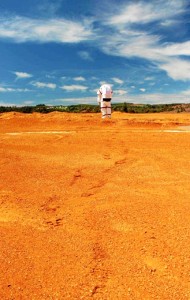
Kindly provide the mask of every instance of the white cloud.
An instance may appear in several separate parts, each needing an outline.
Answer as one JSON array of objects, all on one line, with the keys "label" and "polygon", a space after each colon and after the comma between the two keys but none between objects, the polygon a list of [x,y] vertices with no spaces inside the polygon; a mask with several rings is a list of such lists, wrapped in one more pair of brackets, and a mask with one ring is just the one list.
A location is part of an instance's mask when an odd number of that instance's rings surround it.
[{"label": "white cloud", "polygon": [[127,91],[122,89],[117,89],[119,90],[114,90],[114,96],[115,94],[118,95],[126,95],[127,93]]},{"label": "white cloud", "polygon": [[127,98],[127,102],[149,104],[160,104],[181,103],[189,103],[189,100],[187,96],[182,94],[144,94],[142,95],[128,96]]},{"label": "white cloud", "polygon": [[131,102],[136,103],[140,103],[155,104],[159,104],[166,103],[164,104],[177,103],[188,103],[189,101],[189,100],[185,95],[179,94],[142,94],[144,95],[134,96],[130,97],[128,100],[129,103],[131,99]]},{"label": "white cloud", "polygon": [[140,23],[144,24],[155,21],[165,20],[184,11],[184,1],[176,0],[174,0],[166,1],[161,0],[156,2],[155,1],[151,3],[143,1],[139,2],[126,4],[121,6],[112,17],[111,16],[107,22],[110,24],[113,24],[117,26],[119,26],[123,24],[134,23]]},{"label": "white cloud", "polygon": [[3,101],[0,101],[0,106],[5,106],[9,107],[16,106],[16,104],[15,103],[11,103]]},{"label": "white cloud", "polygon": [[[189,95],[181,94],[143,94],[145,93],[138,95],[117,95],[113,96],[113,98],[112,102],[115,103],[119,103],[124,102],[138,104],[158,104],[185,103],[189,103]],[[62,102],[67,105],[74,104],[79,104],[84,103],[89,104],[89,103],[93,104],[97,104],[96,97],[85,97],[81,98],[66,98],[51,100],[52,102],[55,101],[59,103]]]},{"label": "white cloud", "polygon": [[93,59],[90,54],[89,52],[85,51],[79,51],[78,54],[83,60],[92,61],[93,61]]},{"label": "white cloud", "polygon": [[151,33],[151,25],[146,31],[144,26],[141,30],[141,24],[151,24],[151,22],[164,21],[167,19],[171,21],[175,16],[183,13],[186,8],[186,0],[160,0],[160,1],[149,3],[151,2],[140,1],[133,3],[122,5],[115,9],[113,16],[106,15],[103,21],[104,24],[109,25],[112,29],[112,33],[108,39],[104,39],[104,41],[100,46],[103,51],[108,54],[125,57],[139,57],[156,63],[157,67],[162,69],[161,66],[169,61],[171,57],[190,56],[190,41],[178,43],[174,42],[168,43],[162,43],[162,35],[156,35]]},{"label": "white cloud", "polygon": [[0,87],[0,92],[10,92],[15,91],[11,88],[8,88]]},{"label": "white cloud", "polygon": [[107,84],[107,82],[105,81],[100,81],[100,83],[99,81],[100,85]]},{"label": "white cloud", "polygon": [[86,91],[87,89],[87,87],[82,85],[66,85],[59,87],[62,89],[70,92],[75,91]]},{"label": "white cloud", "polygon": [[[188,1],[184,0],[161,0],[152,2],[139,0],[140,1],[126,1],[126,4],[118,4],[102,12],[102,15],[89,19],[84,19],[80,21],[68,20],[63,18],[39,19],[15,16],[17,17],[0,17],[0,38],[10,39],[17,42],[26,42],[30,41],[42,43],[52,42],[65,43],[77,43],[83,41],[88,41],[88,43],[93,40],[93,46],[98,48],[103,52],[109,55],[130,58],[136,57],[150,61],[157,69],[165,71],[173,80],[190,80],[188,61],[187,63],[181,56],[190,57],[190,41],[165,43],[163,41],[165,37],[161,31],[159,35],[155,33],[155,26],[151,25],[154,22],[167,26],[173,22],[176,16],[180,16],[185,11]],[[78,54],[84,60],[92,60],[91,54],[87,51],[79,51]],[[172,70],[172,66],[176,69],[170,58],[176,61],[180,70]],[[116,83],[123,84],[122,80],[116,77],[111,79]],[[16,72],[21,74],[16,78],[29,78],[21,75],[22,72]],[[96,24],[97,29],[93,29],[93,22],[98,21]],[[110,12],[113,8],[113,13]]]},{"label": "white cloud", "polygon": [[142,93],[144,94],[134,95],[126,95],[119,97],[114,97],[113,100],[114,103],[121,102],[125,102],[139,104],[162,104],[181,103],[189,103],[189,99],[188,95],[180,94],[156,94],[146,94]]},{"label": "white cloud", "polygon": [[105,84],[109,84],[112,88],[113,86],[113,84],[108,83],[110,82],[103,81],[98,82],[100,83],[100,86]]},{"label": "white cloud", "polygon": [[98,88],[90,90],[90,92],[95,93],[93,94],[97,95]]},{"label": "white cloud", "polygon": [[173,20],[169,19],[170,20],[165,20],[159,24],[164,27],[168,27],[176,25],[179,23],[177,20]]},{"label": "white cloud", "polygon": [[141,92],[145,92],[147,90],[145,88],[141,88],[139,89]]},{"label": "white cloud", "polygon": [[37,82],[32,82],[31,84],[36,87],[39,88],[46,88],[55,89],[56,88],[56,84],[52,83]]},{"label": "white cloud", "polygon": [[85,78],[81,76],[77,77],[75,77],[74,80],[77,81],[85,81]]},{"label": "white cloud", "polygon": [[39,3],[37,6],[37,8],[42,16],[42,14],[45,16],[52,16],[56,15],[57,11],[61,8],[61,1],[59,0],[57,0],[52,3],[51,0],[48,0],[44,1],[40,3],[40,0]]},{"label": "white cloud", "polygon": [[26,101],[25,102],[24,100],[23,105],[33,105],[34,103],[34,101],[28,100]]},{"label": "white cloud", "polygon": [[56,76],[47,74],[46,77],[47,78],[51,79],[55,79],[55,77]]},{"label": "white cloud", "polygon": [[190,62],[180,59],[174,58],[176,59],[171,59],[164,63],[159,65],[160,69],[161,69],[167,72],[168,76],[175,80],[190,80]]},{"label": "white cloud", "polygon": [[71,43],[75,43],[91,39],[93,35],[91,28],[91,22],[87,20],[83,20],[82,22],[76,22],[68,20],[62,18],[46,19],[34,19],[23,17],[18,16],[14,17],[0,18],[0,38],[10,39],[17,42],[21,42],[34,41],[43,43],[48,42]]},{"label": "white cloud", "polygon": [[153,78],[155,77],[147,77],[143,80],[148,81],[156,80]]},{"label": "white cloud", "polygon": [[29,78],[33,77],[33,75],[25,72],[12,72],[16,75],[17,79],[20,79]]},{"label": "white cloud", "polygon": [[2,87],[0,87],[0,92],[27,92],[31,90],[28,89],[14,88]]},{"label": "white cloud", "polygon": [[112,78],[112,79],[115,83],[122,84],[123,84],[124,81],[118,78],[114,78],[116,77]]},{"label": "white cloud", "polygon": [[183,91],[182,94],[185,95],[190,96],[190,88],[189,90]]},{"label": "white cloud", "polygon": [[[164,43],[163,40],[164,36],[153,34],[154,30],[152,26],[152,22],[157,22],[161,23],[167,20],[172,22],[176,16],[182,14],[186,9],[186,5],[189,3],[185,0],[161,0],[152,3],[144,1],[133,2],[115,7],[113,15],[107,13],[102,19],[102,23],[109,28],[112,33],[99,42],[99,47],[105,54],[129,58],[136,57],[148,60],[155,65],[158,69],[166,71],[168,76],[175,80],[189,80],[189,67],[185,65],[186,63],[182,56],[187,56],[189,59],[190,53],[190,41]],[[175,63],[172,63],[171,58],[176,61],[179,68],[175,68]],[[142,27],[142,24],[146,24],[147,25]]]},{"label": "white cloud", "polygon": [[96,98],[94,97],[88,97],[78,98],[74,97],[76,98],[58,98],[50,101],[58,103],[57,105],[64,105],[81,104],[97,104]]},{"label": "white cloud", "polygon": [[151,35],[145,32],[141,32],[141,34],[130,36],[123,34],[117,33],[109,38],[109,40],[105,40],[104,42],[103,49],[104,52],[110,55],[113,55],[125,57],[135,57],[146,58],[144,59],[159,61],[163,59],[162,48],[161,50],[159,45],[160,39],[160,37],[155,35]]},{"label": "white cloud", "polygon": [[186,56],[190,56],[190,41],[186,41],[188,42],[178,43],[174,43],[170,44],[165,47],[163,47],[159,50],[164,54],[162,55],[173,56],[183,55]]},{"label": "white cloud", "polygon": [[[131,37],[125,41],[123,36],[118,36],[118,41],[110,39],[109,43],[104,48],[105,52],[114,54],[118,56],[129,57],[135,57],[144,58],[150,61],[155,63],[158,68],[167,72],[168,76],[175,80],[190,80],[190,62],[183,59],[182,60],[181,56],[190,56],[190,42],[178,43],[174,43],[167,45],[160,45],[159,37],[148,35],[144,32],[141,36],[137,36]],[[149,78],[144,80],[151,80]]]}]

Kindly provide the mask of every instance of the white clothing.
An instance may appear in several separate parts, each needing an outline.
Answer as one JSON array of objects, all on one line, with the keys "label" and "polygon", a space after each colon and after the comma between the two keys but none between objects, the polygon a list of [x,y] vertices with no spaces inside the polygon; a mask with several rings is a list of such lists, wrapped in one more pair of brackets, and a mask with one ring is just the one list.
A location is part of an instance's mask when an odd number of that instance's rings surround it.
[{"label": "white clothing", "polygon": [[111,86],[107,84],[103,84],[100,88],[98,92],[97,93],[101,96],[101,100],[102,102],[104,98],[109,99],[113,98],[112,97],[112,93],[113,93]]},{"label": "white clothing", "polygon": [[100,104],[102,116],[102,118],[111,118],[111,101],[113,92],[111,86],[107,84],[103,84],[100,88],[97,93],[97,100]]},{"label": "white clothing", "polygon": [[111,102],[101,101],[100,106],[101,108],[102,118],[111,118]]},{"label": "white clothing", "polygon": [[97,102],[100,103],[102,99],[102,97],[100,96],[102,96],[99,90],[97,92]]}]

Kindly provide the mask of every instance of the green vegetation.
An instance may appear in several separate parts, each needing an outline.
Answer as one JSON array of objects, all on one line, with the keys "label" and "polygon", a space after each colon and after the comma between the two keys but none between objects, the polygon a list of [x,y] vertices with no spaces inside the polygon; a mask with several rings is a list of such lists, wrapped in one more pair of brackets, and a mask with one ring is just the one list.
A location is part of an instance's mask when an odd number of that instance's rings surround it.
[{"label": "green vegetation", "polygon": [[[0,106],[0,113],[9,112],[34,113],[33,112],[45,113],[49,113],[55,111],[73,113],[95,113],[100,112],[100,107],[97,105],[84,104],[65,106],[59,105],[61,106],[47,106],[44,104],[38,104],[40,105],[32,106],[26,106],[20,107],[14,106],[10,107]],[[112,111],[118,111],[128,113],[150,113],[171,112],[175,112],[179,113],[184,112],[190,112],[190,104],[159,104],[155,105],[145,104],[137,104],[129,103],[123,102],[125,103],[118,103],[116,104],[112,103]]]}]

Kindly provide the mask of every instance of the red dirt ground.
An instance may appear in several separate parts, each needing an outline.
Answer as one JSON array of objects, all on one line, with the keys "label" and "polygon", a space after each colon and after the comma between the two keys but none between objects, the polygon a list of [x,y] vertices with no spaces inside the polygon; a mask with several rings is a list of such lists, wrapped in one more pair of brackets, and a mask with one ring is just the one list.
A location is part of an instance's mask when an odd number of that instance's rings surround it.
[{"label": "red dirt ground", "polygon": [[113,113],[112,120],[101,120],[100,114],[76,114],[54,113],[45,115],[39,114],[28,115],[15,113],[0,114],[0,162],[1,166],[0,179],[0,296],[1,300],[58,299],[110,299],[181,300],[190,299],[190,134],[189,130],[190,114],[158,114],[136,115]]}]

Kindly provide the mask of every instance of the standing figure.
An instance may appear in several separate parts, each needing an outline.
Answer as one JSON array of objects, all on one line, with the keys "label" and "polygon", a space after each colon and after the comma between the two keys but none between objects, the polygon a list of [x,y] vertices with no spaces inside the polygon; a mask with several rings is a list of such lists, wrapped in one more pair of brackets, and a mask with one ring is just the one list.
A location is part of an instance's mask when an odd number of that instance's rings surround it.
[{"label": "standing figure", "polygon": [[103,84],[100,88],[97,93],[97,100],[101,108],[102,118],[111,118],[111,104],[112,96],[113,92],[111,86],[108,84]]}]

